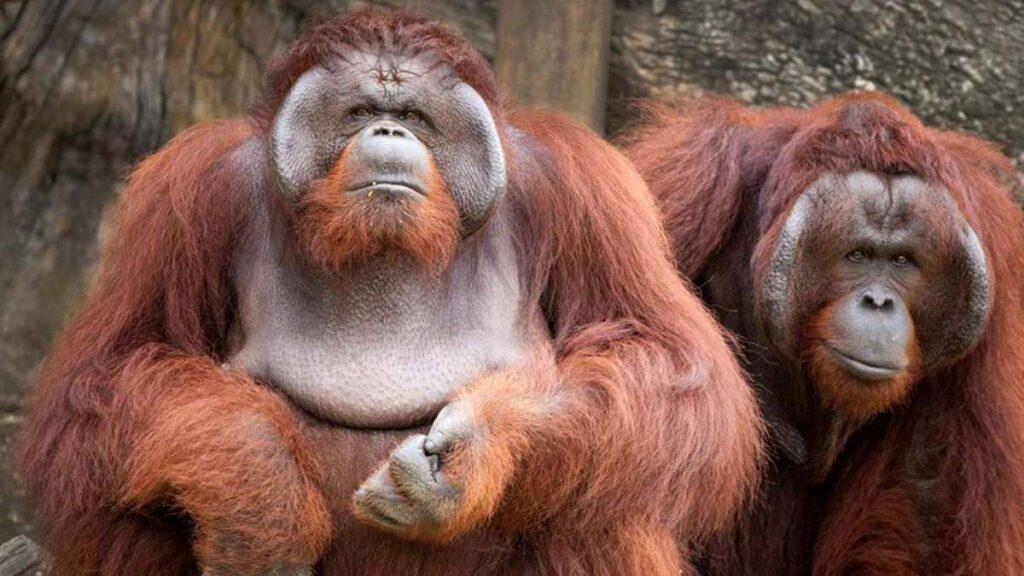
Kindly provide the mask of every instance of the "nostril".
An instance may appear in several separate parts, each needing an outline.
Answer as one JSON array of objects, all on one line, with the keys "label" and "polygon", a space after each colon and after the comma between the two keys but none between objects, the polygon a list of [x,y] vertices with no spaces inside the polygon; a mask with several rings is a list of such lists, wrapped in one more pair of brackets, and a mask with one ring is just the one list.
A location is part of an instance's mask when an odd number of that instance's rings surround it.
[{"label": "nostril", "polygon": [[873,295],[869,293],[863,295],[862,300],[862,305],[869,308],[878,308],[877,304]]},{"label": "nostril", "polygon": [[889,296],[878,297],[872,293],[865,293],[862,299],[862,306],[876,310],[889,311],[893,310],[895,305],[893,299]]},{"label": "nostril", "polygon": [[405,137],[407,132],[397,127],[383,126],[379,126],[372,130],[371,134],[375,136],[386,136]]}]

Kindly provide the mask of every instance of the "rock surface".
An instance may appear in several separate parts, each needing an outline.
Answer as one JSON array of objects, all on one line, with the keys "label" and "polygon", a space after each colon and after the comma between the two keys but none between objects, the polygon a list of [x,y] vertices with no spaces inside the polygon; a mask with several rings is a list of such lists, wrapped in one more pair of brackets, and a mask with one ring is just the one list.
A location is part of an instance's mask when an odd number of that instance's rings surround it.
[{"label": "rock surface", "polygon": [[807,104],[829,94],[855,89],[877,89],[893,94],[932,124],[977,132],[1008,146],[1014,155],[1024,152],[1024,49],[1024,0],[854,0],[847,2],[823,0],[620,0],[613,25],[611,74],[613,95],[674,97],[705,89],[731,94],[754,104]]},{"label": "rock surface", "polygon": [[[102,233],[102,216],[117,197],[118,183],[133,162],[160,147],[171,135],[200,120],[241,113],[258,98],[262,63],[316,13],[357,4],[341,0],[234,0],[228,3],[185,0],[10,0],[0,2],[0,192],[4,208],[0,212],[0,459],[6,462],[11,432],[16,428],[22,397],[52,337],[88,281]],[[978,132],[1003,144],[1015,156],[1024,152],[1024,50],[1024,0],[856,0],[847,3],[818,0],[618,0],[612,20],[609,114],[610,132],[624,124],[623,97],[678,97],[706,89],[733,94],[752,103],[804,104],[830,93],[856,88],[889,90],[934,124]],[[377,4],[411,5],[460,29],[493,61],[496,50],[497,0],[394,0]],[[12,475],[0,472],[0,541],[32,528],[26,521]]]},{"label": "rock surface", "polygon": [[23,535],[19,535],[0,545],[0,576],[43,576],[50,573],[48,559],[45,552],[35,542]]}]

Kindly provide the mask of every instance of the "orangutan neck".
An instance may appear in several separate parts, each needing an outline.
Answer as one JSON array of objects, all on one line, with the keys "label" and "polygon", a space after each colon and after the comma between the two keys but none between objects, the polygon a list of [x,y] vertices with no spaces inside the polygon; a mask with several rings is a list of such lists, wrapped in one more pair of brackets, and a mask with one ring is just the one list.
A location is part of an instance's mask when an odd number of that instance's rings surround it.
[{"label": "orangutan neck", "polygon": [[510,234],[499,232],[483,240],[488,246],[478,249],[466,248],[456,256],[450,269],[438,276],[422,270],[401,254],[383,254],[362,264],[331,273],[311,270],[286,240],[271,241],[272,249],[244,248],[236,260],[234,278],[239,303],[228,363],[281,390],[303,408],[329,422],[350,427],[405,428],[430,420],[454,391],[469,383],[477,374],[521,362],[525,350],[542,334],[540,309],[524,311],[524,293]]}]

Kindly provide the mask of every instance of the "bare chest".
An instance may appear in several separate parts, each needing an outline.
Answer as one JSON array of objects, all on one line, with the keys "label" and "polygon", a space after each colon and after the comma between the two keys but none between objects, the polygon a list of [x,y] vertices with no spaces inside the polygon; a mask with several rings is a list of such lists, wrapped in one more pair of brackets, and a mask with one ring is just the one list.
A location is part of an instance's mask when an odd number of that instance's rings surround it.
[{"label": "bare chest", "polygon": [[525,303],[511,242],[499,240],[486,249],[460,254],[451,270],[440,276],[431,275],[400,259],[384,258],[327,277],[297,270],[294,256],[286,259],[282,250],[242,253],[236,263],[235,281],[239,306],[228,363],[283,391],[297,404],[327,422],[354,428],[402,428],[429,421],[453,393],[485,371],[513,366],[523,361],[531,340],[547,334],[537,305]]}]

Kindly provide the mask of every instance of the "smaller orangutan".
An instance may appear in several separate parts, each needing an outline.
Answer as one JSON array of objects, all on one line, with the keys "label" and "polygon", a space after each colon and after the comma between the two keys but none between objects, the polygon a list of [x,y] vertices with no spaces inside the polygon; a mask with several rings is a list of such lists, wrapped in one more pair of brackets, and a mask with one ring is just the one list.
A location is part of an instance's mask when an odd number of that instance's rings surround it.
[{"label": "smaller orangutan", "polygon": [[628,151],[660,201],[679,269],[696,283],[705,301],[742,343],[742,353],[773,435],[775,458],[757,503],[729,535],[713,542],[702,558],[708,575],[942,574],[1004,576],[1024,574],[1024,216],[1011,195],[1012,167],[991,145],[966,135],[929,128],[891,98],[875,94],[849,94],[808,109],[752,109],[712,96],[678,108],[652,104],[648,123],[626,139]]},{"label": "smaller orangutan", "polygon": [[726,525],[751,491],[762,449],[757,404],[718,325],[673,268],[655,202],[629,161],[593,133],[553,115],[505,111],[487,62],[461,37],[439,24],[402,12],[360,11],[312,25],[269,69],[265,103],[251,118],[207,123],[188,130],[138,166],[126,187],[95,284],[45,364],[24,425],[22,470],[60,574],[179,576],[521,575],[672,575],[691,570],[689,546]]}]

